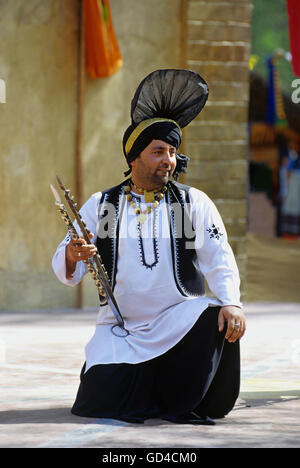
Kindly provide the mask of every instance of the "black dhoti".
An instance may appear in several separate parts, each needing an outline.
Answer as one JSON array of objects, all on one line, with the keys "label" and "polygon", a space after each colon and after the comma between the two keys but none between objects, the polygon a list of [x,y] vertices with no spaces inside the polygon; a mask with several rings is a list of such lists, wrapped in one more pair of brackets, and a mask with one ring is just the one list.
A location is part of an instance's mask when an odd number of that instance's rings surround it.
[{"label": "black dhoti", "polygon": [[239,393],[240,381],[240,354],[239,341],[230,344],[225,338],[226,330],[218,332],[218,314],[221,307],[209,307],[201,315],[190,331],[172,348],[162,355],[148,361],[135,364],[122,363],[118,364],[102,364],[93,366],[85,373],[85,364],[81,373],[81,380],[76,399],[71,411],[78,416],[127,420],[144,420],[150,418],[169,418],[193,411],[201,416],[222,417],[232,410]]}]

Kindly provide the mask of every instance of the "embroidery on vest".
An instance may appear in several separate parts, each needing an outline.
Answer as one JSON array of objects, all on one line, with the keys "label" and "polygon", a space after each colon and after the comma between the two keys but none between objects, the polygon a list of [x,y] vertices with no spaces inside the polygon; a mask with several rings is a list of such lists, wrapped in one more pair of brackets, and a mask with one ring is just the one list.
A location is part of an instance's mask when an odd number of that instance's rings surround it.
[{"label": "embroidery on vest", "polygon": [[220,232],[220,228],[215,226],[213,223],[211,228],[207,228],[206,231],[208,231],[210,235],[210,238],[216,238],[218,241],[222,235],[223,237],[223,233]]}]

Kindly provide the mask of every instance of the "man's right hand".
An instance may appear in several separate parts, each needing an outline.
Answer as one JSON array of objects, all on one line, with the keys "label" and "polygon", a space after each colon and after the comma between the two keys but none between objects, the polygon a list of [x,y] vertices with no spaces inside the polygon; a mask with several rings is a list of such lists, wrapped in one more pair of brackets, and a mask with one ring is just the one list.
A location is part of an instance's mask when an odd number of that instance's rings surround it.
[{"label": "man's right hand", "polygon": [[[85,260],[96,255],[97,253],[97,247],[93,244],[87,244],[84,238],[78,238],[80,239],[70,241],[66,248],[66,275],[67,279],[71,279],[74,272],[76,268],[76,263],[79,261]],[[94,236],[91,232],[88,237],[92,238]]]}]

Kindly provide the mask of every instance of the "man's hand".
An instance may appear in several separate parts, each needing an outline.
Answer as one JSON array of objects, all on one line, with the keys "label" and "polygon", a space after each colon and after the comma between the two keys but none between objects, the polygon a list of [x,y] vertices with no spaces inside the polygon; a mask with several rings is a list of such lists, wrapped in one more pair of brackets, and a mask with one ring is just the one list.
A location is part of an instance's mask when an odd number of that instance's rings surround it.
[{"label": "man's hand", "polygon": [[[75,241],[71,240],[66,248],[66,275],[67,279],[71,279],[74,272],[76,268],[76,264],[78,261],[85,260],[97,254],[97,247],[93,244],[87,244],[84,238],[80,238]],[[93,238],[93,234],[91,232],[88,237]]]},{"label": "man's hand", "polygon": [[220,333],[224,328],[225,322],[227,322],[227,329],[225,337],[228,341],[228,342],[233,343],[239,339],[244,335],[246,328],[246,320],[244,312],[241,308],[234,306],[225,306],[220,309],[218,320],[218,324]]}]

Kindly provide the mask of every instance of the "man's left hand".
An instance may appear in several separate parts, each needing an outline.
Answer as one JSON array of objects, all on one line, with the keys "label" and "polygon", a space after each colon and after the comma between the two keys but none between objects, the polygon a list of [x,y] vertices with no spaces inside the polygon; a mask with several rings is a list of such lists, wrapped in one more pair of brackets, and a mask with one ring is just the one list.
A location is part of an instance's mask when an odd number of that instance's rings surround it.
[{"label": "man's left hand", "polygon": [[233,343],[239,339],[244,335],[246,328],[246,320],[244,310],[236,306],[223,306],[220,310],[218,318],[218,324],[220,333],[224,328],[225,322],[227,322],[227,329],[225,337],[228,341],[228,342]]}]

